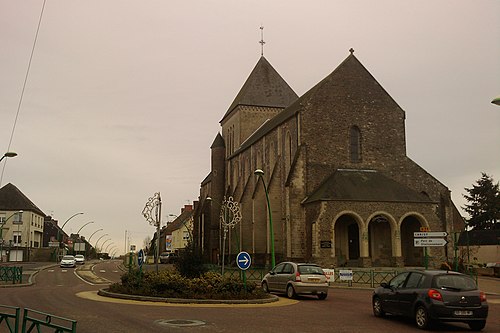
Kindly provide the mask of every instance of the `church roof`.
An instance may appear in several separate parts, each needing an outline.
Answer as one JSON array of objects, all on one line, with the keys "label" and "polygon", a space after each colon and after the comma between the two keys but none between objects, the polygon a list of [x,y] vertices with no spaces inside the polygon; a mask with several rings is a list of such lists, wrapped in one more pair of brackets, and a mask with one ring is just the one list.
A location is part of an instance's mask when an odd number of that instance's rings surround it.
[{"label": "church roof", "polygon": [[16,211],[20,210],[27,211],[31,211],[45,217],[45,214],[27,197],[20,191],[17,187],[10,183],[0,188],[0,210],[7,211]]},{"label": "church roof", "polygon": [[221,121],[221,122],[239,105],[243,105],[267,107],[279,107],[284,108],[288,106],[296,100],[298,96],[266,59],[262,55],[234,100]]},{"label": "church roof", "polygon": [[338,169],[317,188],[303,203],[309,203],[317,201],[363,201],[394,202],[429,203],[434,203],[431,199],[425,195],[417,192],[393,180],[374,170],[362,170]]},{"label": "church roof", "polygon": [[389,99],[395,108],[402,109],[392,98],[353,54],[354,51],[351,48],[351,54],[331,73],[294,102],[284,110],[271,119],[252,134],[232,155],[235,155],[249,147],[272,130],[307,107],[313,107],[320,104],[329,103],[333,108],[335,103],[342,103],[345,101],[355,101],[357,105],[365,103],[372,103],[376,100]]},{"label": "church roof", "polygon": [[225,143],[223,138],[219,131],[210,148],[218,148],[222,147],[223,148],[225,147]]}]

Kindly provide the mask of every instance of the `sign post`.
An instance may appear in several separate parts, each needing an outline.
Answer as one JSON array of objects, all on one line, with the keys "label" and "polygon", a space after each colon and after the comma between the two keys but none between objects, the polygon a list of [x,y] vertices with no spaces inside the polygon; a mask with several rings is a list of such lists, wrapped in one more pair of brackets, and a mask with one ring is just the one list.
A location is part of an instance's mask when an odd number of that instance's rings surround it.
[{"label": "sign post", "polygon": [[424,261],[425,269],[428,269],[428,256],[427,247],[435,247],[444,246],[448,243],[446,239],[440,238],[430,238],[433,237],[445,237],[449,234],[445,231],[431,232],[428,227],[421,227],[419,232],[414,232],[414,247],[424,247]]},{"label": "sign post", "polygon": [[244,287],[246,292],[246,271],[251,265],[251,257],[247,252],[243,251],[242,251],[237,255],[237,259],[236,261],[237,265],[240,269],[242,271]]}]

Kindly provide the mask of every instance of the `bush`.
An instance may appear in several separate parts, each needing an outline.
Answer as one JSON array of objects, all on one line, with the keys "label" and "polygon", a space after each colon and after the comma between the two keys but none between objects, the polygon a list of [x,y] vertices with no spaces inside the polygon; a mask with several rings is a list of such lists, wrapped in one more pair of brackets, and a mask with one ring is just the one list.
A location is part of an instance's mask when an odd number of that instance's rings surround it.
[{"label": "bush", "polygon": [[179,253],[179,257],[175,265],[176,269],[179,271],[182,276],[189,278],[196,278],[207,272],[207,268],[204,264],[203,259],[200,253],[196,250],[192,241],[189,241],[186,247]]},{"label": "bush", "polygon": [[125,273],[121,279],[121,284],[117,283],[111,285],[109,289],[111,292],[135,295],[150,296],[172,298],[203,299],[255,299],[267,297],[266,294],[260,290],[254,282],[247,282],[245,287],[243,282],[237,278],[223,277],[220,273],[210,272],[204,273],[200,277],[192,278],[187,278],[175,271],[163,270],[159,272],[145,272],[141,274],[138,269],[129,273]]}]

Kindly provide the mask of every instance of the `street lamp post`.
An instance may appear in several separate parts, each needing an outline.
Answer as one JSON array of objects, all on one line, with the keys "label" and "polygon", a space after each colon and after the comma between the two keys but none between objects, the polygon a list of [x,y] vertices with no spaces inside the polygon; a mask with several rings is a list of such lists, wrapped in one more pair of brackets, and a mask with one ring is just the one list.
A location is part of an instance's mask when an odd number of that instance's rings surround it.
[{"label": "street lamp post", "polygon": [[[93,236],[98,232],[104,230],[101,228],[92,233],[87,241],[91,249],[91,246],[92,248],[90,241],[92,237]],[[88,255],[87,252],[87,250],[85,255],[87,256]]]},{"label": "street lamp post", "polygon": [[3,228],[7,221],[14,216],[19,215],[23,213],[23,210],[19,210],[18,212],[14,213],[2,222],[0,228],[0,262],[3,262],[3,245],[4,241],[3,236]]},{"label": "street lamp post", "polygon": [[13,152],[7,152],[0,158],[0,162],[5,158],[9,158],[16,157],[17,155],[17,153]]},{"label": "street lamp post", "polygon": [[[90,224],[93,224],[94,222],[95,221],[92,221],[85,223],[77,232],[78,237],[80,240],[81,241],[82,239],[80,235],[81,230],[86,226]],[[86,245],[85,247],[85,255],[86,253]],[[81,243],[82,242],[79,242],[80,245]],[[84,243],[85,245],[85,242]],[[77,252],[78,254],[78,251]]]},{"label": "street lamp post", "polygon": [[112,239],[110,238],[106,240],[105,240],[101,246],[101,249],[104,249],[104,245],[109,241]]},{"label": "street lamp post", "polygon": [[69,217],[59,229],[58,227],[57,234],[57,240],[59,244],[58,253],[58,255],[61,248],[61,242],[60,235],[60,231],[62,231],[65,225],[73,218],[78,215],[85,214],[82,212],[78,212],[80,213],[76,213]]},{"label": "street lamp post", "polygon": [[96,252],[96,257],[98,257],[97,253],[98,249],[98,244],[99,240],[100,240],[104,237],[109,235],[107,234],[102,234],[104,235],[100,236],[96,242],[95,248]]},{"label": "street lamp post", "polygon": [[271,259],[271,263],[272,267],[274,267],[276,263],[275,264],[275,259],[274,238],[274,232],[272,218],[271,208],[270,204],[268,191],[267,187],[263,178],[264,174],[264,171],[260,169],[256,169],[254,172],[255,176],[256,174],[262,182],[265,191],[267,203],[269,219],[270,237]]}]

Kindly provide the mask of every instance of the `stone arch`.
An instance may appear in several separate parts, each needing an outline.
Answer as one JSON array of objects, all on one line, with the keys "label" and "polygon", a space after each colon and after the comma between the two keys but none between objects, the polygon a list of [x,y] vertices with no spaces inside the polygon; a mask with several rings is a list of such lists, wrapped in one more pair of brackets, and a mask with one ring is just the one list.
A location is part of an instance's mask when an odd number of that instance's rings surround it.
[{"label": "stone arch", "polygon": [[359,266],[360,264],[359,260],[362,253],[362,238],[361,236],[364,229],[364,226],[362,218],[354,212],[350,211],[345,211],[338,214],[333,221],[333,225],[332,227],[333,233],[332,237],[333,241],[333,246],[332,251],[337,261],[337,266]]},{"label": "stone arch", "polygon": [[371,258],[372,264],[374,266],[394,266],[394,258],[398,256],[398,242],[395,240],[399,240],[399,229],[396,221],[389,213],[380,211],[372,214],[367,220],[368,242],[368,253]]},{"label": "stone arch", "polygon": [[424,266],[424,252],[423,247],[414,247],[414,232],[418,232],[422,226],[428,227],[429,225],[427,220],[420,214],[416,212],[409,212],[401,217],[400,222],[399,220],[401,239],[401,250],[403,265],[406,266]]}]

